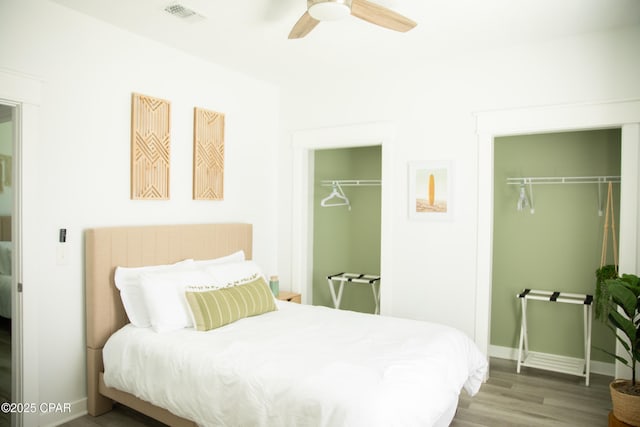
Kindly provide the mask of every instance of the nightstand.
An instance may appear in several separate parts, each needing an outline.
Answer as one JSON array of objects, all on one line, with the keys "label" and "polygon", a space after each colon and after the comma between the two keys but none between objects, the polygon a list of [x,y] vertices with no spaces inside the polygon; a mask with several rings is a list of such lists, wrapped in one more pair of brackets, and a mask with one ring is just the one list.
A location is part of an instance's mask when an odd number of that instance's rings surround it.
[{"label": "nightstand", "polygon": [[286,301],[300,304],[301,302],[301,295],[302,294],[285,291],[280,291],[278,296],[276,298],[283,301]]}]

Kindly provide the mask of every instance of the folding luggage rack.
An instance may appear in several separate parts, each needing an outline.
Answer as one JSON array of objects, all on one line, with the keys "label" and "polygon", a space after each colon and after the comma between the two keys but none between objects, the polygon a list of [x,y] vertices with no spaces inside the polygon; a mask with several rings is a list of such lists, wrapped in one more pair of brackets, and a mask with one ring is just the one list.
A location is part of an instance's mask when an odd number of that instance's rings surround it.
[{"label": "folding luggage rack", "polygon": [[[517,366],[517,373],[520,373],[521,366],[526,366],[558,372],[566,373],[583,377],[587,386],[589,385],[592,323],[592,309],[593,295],[525,289],[520,293],[516,295],[521,301],[522,311],[520,336]],[[584,350],[584,359],[575,360],[565,357],[533,352],[529,352],[527,321],[527,304],[528,300],[537,300],[545,302],[551,302],[575,304],[583,304]]]},{"label": "folding luggage rack", "polygon": [[[378,276],[366,274],[350,273],[344,272],[327,276],[327,281],[335,308],[339,310],[345,283],[362,283],[371,285],[375,303],[375,307],[374,314],[380,314],[380,277]],[[335,282],[339,283],[338,292],[336,296]]]}]

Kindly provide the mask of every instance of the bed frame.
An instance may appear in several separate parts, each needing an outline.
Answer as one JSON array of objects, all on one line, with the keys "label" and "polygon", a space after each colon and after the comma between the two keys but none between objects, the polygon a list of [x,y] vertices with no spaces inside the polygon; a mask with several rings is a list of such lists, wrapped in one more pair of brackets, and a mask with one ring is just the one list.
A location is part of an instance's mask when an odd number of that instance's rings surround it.
[{"label": "bed frame", "polygon": [[252,259],[252,224],[191,224],[178,225],[95,228],[86,231],[85,238],[87,371],[88,414],[98,416],[111,410],[115,401],[125,405],[171,426],[195,426],[194,422],[179,417],[164,409],[143,401],[128,393],[105,386],[103,379],[103,368],[102,350],[108,338],[116,331],[129,322],[114,282],[115,266],[132,267],[173,263],[187,258],[208,259],[224,256],[239,250],[244,250],[247,259]]}]

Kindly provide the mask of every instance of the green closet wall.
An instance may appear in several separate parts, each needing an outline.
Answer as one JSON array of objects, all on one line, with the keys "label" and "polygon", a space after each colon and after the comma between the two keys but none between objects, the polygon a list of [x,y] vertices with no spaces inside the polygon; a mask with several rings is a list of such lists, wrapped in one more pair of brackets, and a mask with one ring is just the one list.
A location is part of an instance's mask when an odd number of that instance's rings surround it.
[{"label": "green closet wall", "polygon": [[[313,255],[313,304],[334,307],[326,277],[331,274],[346,272],[374,274],[380,274],[381,204],[381,186],[344,187],[343,190],[350,201],[351,211],[346,206],[336,207],[320,207],[320,201],[331,193],[331,187],[321,187],[321,180],[358,179],[381,179],[381,146],[321,150],[316,150],[314,162],[314,200],[313,204],[314,220]],[[359,312],[374,313],[375,304],[370,285],[364,284],[346,284],[340,308]]]},{"label": "green closet wall", "polygon": [[[598,215],[598,184],[533,185],[534,214],[516,209],[519,186],[506,184],[507,177],[536,176],[577,176],[620,175],[621,138],[620,129],[598,130],[495,138],[493,275],[492,292],[491,345],[518,348],[520,317],[520,303],[515,295],[524,288],[591,294],[595,292],[595,271],[600,265],[604,217]],[[578,358],[583,357],[583,318],[581,305],[560,304],[532,301],[528,304],[529,350]],[[614,351],[614,340],[610,332],[599,322],[593,321],[592,346]],[[613,184],[616,227],[618,228],[620,184]],[[602,352],[592,349],[592,360],[613,361]],[[608,262],[612,263],[612,239],[609,235]],[[602,199],[606,203],[606,185],[602,185]]]}]

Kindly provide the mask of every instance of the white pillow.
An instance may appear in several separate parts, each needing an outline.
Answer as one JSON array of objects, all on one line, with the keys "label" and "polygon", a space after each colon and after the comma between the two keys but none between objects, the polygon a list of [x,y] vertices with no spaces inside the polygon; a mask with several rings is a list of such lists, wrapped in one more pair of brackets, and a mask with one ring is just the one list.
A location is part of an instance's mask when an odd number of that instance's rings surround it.
[{"label": "white pillow", "polygon": [[225,263],[236,262],[241,262],[245,260],[245,255],[243,250],[241,250],[228,255],[214,259],[202,260],[198,260],[194,261],[197,267],[206,267],[212,265],[216,265]]},{"label": "white pillow", "polygon": [[206,286],[212,283],[212,276],[200,268],[195,270],[153,272],[143,273],[141,277],[141,285],[152,328],[157,332],[165,332],[194,326],[185,293],[186,286]]},{"label": "white pillow", "polygon": [[150,327],[151,323],[148,311],[145,304],[140,282],[140,274],[151,272],[169,271],[173,269],[177,270],[194,269],[194,262],[191,258],[174,264],[166,265],[149,266],[130,268],[132,267],[116,267],[114,278],[115,284],[120,293],[121,299],[130,322],[135,326],[140,327]]},{"label": "white pillow", "polygon": [[217,288],[222,288],[234,286],[251,282],[257,278],[262,277],[266,280],[265,276],[258,265],[254,261],[246,260],[246,261],[216,265],[212,265],[205,268],[208,273],[212,275],[213,281],[213,285]]}]

